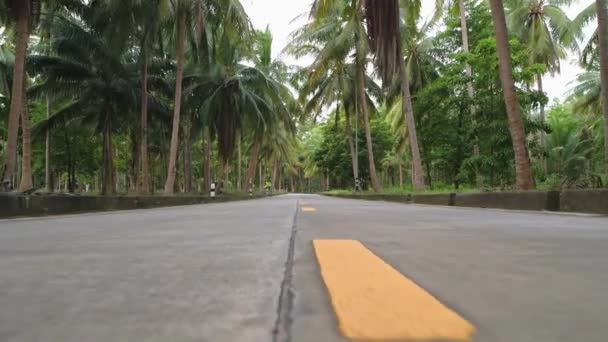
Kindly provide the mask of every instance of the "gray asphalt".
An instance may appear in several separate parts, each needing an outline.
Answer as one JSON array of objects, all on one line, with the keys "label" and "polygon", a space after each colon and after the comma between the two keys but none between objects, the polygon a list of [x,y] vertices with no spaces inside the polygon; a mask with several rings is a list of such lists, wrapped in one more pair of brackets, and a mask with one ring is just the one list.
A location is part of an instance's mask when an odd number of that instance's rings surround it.
[{"label": "gray asphalt", "polygon": [[[608,218],[604,217],[421,206],[327,198],[313,195],[290,195],[252,201],[139,211],[0,221],[0,341],[312,341],[342,341],[312,249],[311,239],[358,239],[371,250],[476,325],[478,332],[475,341],[547,342],[554,341],[608,341]],[[315,208],[316,212],[299,212],[301,205]]]}]

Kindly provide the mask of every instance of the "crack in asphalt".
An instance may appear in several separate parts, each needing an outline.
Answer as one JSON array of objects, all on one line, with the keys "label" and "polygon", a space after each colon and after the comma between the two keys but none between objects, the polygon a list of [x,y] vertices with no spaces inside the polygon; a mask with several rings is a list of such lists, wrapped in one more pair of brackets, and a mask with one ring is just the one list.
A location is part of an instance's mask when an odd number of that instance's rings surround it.
[{"label": "crack in asphalt", "polygon": [[277,312],[277,317],[273,331],[273,342],[291,342],[291,327],[293,320],[292,313],[294,298],[294,293],[292,285],[293,273],[293,266],[295,250],[295,240],[297,232],[297,221],[299,205],[299,200],[296,200],[295,211],[292,224],[289,242],[287,258],[285,264],[284,276],[281,284]]}]

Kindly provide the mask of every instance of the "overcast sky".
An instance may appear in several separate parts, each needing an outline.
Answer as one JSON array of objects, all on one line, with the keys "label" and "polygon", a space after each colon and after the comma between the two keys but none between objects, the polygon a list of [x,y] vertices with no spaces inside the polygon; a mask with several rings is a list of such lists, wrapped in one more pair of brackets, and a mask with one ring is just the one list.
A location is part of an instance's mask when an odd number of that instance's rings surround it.
[{"label": "overcast sky", "polygon": [[[277,57],[288,41],[290,33],[306,21],[305,17],[295,20],[299,16],[306,13],[310,8],[311,0],[241,0],[251,18],[255,27],[259,29],[264,29],[268,24],[274,36],[273,54]],[[575,80],[576,76],[581,70],[576,64],[575,55],[562,62],[562,73],[554,77],[547,76],[544,84],[547,92],[550,99],[557,98],[564,98],[571,87],[569,83]],[[572,19],[584,8],[593,2],[593,0],[578,0],[565,11]],[[423,13],[429,13],[432,11],[432,5],[435,1],[423,0],[424,6]],[[290,58],[283,58],[288,64],[298,64],[302,65],[309,61],[296,61]]]}]

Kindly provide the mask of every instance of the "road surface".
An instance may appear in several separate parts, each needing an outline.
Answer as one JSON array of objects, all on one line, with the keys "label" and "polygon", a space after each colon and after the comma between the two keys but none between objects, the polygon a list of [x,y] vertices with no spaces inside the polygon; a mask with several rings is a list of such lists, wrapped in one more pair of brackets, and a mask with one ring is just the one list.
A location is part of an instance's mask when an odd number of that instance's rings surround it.
[{"label": "road surface", "polygon": [[[340,333],[338,314],[328,291],[331,286],[328,274],[319,271],[324,262],[313,248],[313,240],[354,240],[400,274],[475,327],[475,341],[499,342],[604,341],[608,340],[608,217],[422,206],[328,198],[314,195],[288,195],[259,200],[148,210],[0,221],[0,341],[100,342],[145,341],[348,341]],[[407,310],[410,314],[424,311],[422,305],[402,305],[396,308],[388,306],[379,310]],[[383,282],[371,277],[360,282]],[[340,295],[340,284],[331,295]],[[340,260],[357,264],[359,259]]]}]

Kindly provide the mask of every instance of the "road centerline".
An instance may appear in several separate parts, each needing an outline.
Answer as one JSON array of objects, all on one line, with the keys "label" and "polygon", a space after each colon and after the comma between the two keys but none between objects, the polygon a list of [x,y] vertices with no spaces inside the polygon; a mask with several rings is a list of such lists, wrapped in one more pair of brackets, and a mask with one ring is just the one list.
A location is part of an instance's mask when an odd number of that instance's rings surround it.
[{"label": "road centerline", "polygon": [[411,280],[407,278],[374,254],[358,241],[350,240],[314,240],[313,245],[321,271],[322,277],[330,296],[332,305],[338,318],[341,333],[346,337],[357,340],[431,340],[440,339],[466,341],[471,340],[476,328]]}]

